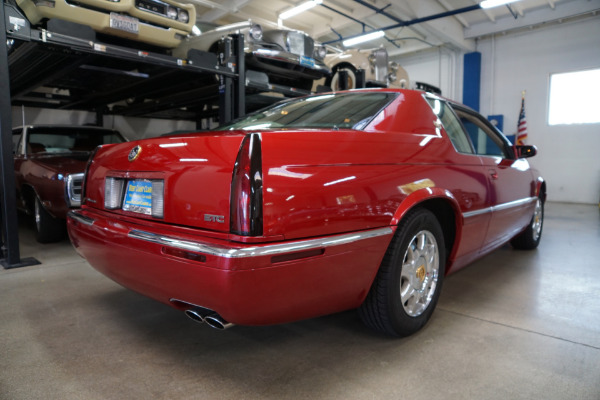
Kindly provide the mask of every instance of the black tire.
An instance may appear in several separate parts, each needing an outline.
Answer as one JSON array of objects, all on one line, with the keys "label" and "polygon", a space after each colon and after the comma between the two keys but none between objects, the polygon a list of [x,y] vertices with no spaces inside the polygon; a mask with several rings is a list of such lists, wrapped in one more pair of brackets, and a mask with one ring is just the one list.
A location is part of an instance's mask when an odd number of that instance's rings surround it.
[{"label": "black tire", "polygon": [[544,201],[539,197],[536,202],[536,207],[534,213],[530,222],[526,229],[518,235],[513,238],[510,242],[513,248],[520,250],[532,250],[538,247],[541,240],[544,216]]},{"label": "black tire", "polygon": [[36,232],[36,240],[40,243],[50,243],[59,241],[66,237],[66,224],[64,220],[55,218],[47,212],[37,197],[35,198],[34,213],[34,224]]},{"label": "black tire", "polygon": [[[365,300],[359,309],[359,315],[364,323],[370,328],[389,335],[401,337],[408,336],[420,330],[430,318],[436,306],[441,290],[445,269],[445,249],[442,229],[436,217],[427,209],[416,209],[409,212],[402,220],[386,253],[374,282]],[[422,254],[416,246],[426,242],[428,250]],[[405,298],[402,300],[403,290]]]}]

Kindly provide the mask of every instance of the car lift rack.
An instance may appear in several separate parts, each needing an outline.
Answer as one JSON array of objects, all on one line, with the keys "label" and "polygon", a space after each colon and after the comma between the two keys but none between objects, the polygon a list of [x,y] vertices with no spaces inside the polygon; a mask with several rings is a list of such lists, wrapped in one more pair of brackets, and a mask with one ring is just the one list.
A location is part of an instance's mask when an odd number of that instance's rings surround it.
[{"label": "car lift rack", "polygon": [[12,105],[32,107],[96,112],[96,125],[102,125],[103,116],[109,114],[135,117],[192,120],[200,127],[203,120],[217,117],[221,124],[243,115],[246,111],[262,107],[286,97],[302,96],[311,92],[293,88],[269,84],[266,74],[253,71],[246,71],[243,53],[243,35],[233,35],[220,41],[219,55],[192,49],[186,59],[175,58],[156,49],[139,49],[112,43],[108,38],[100,38],[90,27],[59,20],[49,20],[45,29],[32,28],[26,18],[12,5],[3,2],[0,6],[0,160],[2,182],[0,186],[0,205],[1,239],[0,264],[5,268],[14,268],[38,263],[33,259],[20,259],[19,248],[12,143]]}]

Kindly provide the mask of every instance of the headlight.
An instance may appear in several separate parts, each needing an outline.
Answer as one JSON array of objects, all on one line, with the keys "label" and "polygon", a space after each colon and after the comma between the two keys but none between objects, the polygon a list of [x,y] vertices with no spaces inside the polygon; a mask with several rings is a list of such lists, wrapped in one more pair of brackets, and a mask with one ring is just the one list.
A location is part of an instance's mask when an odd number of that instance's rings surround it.
[{"label": "headlight", "polygon": [[390,82],[394,82],[397,78],[397,77],[396,73],[393,72],[388,74],[388,81]]},{"label": "headlight", "polygon": [[262,29],[260,25],[256,24],[250,28],[249,33],[250,37],[255,40],[258,41],[262,39],[263,35]]},{"label": "headlight", "polygon": [[188,23],[189,21],[189,15],[187,11],[185,10],[179,10],[177,17],[178,21],[185,23]]},{"label": "headlight", "polygon": [[325,46],[319,46],[316,50],[317,56],[318,58],[323,59],[324,59],[327,53],[327,50]]},{"label": "headlight", "polygon": [[172,19],[177,19],[178,13],[176,8],[174,7],[169,6],[168,8],[167,6],[167,16]]}]

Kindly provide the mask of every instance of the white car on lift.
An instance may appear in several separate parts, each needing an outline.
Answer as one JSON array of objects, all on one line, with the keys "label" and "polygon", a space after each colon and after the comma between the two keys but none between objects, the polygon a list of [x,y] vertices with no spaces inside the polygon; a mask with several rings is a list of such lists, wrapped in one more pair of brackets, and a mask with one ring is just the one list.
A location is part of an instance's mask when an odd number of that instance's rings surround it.
[{"label": "white car on lift", "polygon": [[365,85],[398,88],[409,88],[409,80],[407,72],[394,61],[389,62],[386,48],[367,49],[349,49],[344,51],[340,51],[333,48],[329,48],[335,52],[326,55],[325,60],[325,64],[331,69],[332,73],[328,78],[317,81],[313,88],[316,91],[318,85],[324,85],[329,87],[333,90],[340,90],[340,71],[345,71],[347,75],[347,89],[353,89],[357,87],[357,70],[365,70]]},{"label": "white car on lift", "polygon": [[330,74],[329,68],[325,65],[324,60],[326,53],[325,47],[316,44],[312,38],[304,32],[282,28],[278,29],[265,29],[251,21],[246,21],[239,23],[222,26],[201,33],[197,36],[192,36],[183,41],[179,47],[173,50],[173,56],[185,59],[189,58],[189,52],[193,49],[217,53],[219,41],[226,36],[234,34],[244,34],[244,47],[246,68],[266,73],[271,84],[278,84],[306,90],[311,90],[314,79],[320,79]]}]

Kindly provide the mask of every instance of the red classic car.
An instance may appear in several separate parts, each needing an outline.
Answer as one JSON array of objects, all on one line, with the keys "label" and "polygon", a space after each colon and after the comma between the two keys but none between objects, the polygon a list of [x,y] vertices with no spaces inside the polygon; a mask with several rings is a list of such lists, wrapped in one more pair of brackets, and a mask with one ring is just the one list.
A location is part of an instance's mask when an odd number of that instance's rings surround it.
[{"label": "red classic car", "polygon": [[65,236],[65,219],[68,209],[80,206],[81,183],[86,164],[91,153],[98,145],[123,142],[123,138],[117,131],[89,126],[84,127],[52,125],[28,125],[13,129],[13,147],[17,194],[17,207],[28,214],[33,214],[35,218],[36,237],[39,242],[45,243],[59,240]]},{"label": "red classic car", "polygon": [[150,139],[124,144],[102,146],[94,156],[86,173],[82,209],[69,213],[68,226],[73,246],[93,267],[124,286],[186,312],[192,319],[223,329],[233,324],[256,325],[283,323],[356,308],[366,325],[393,336],[406,336],[420,329],[430,318],[439,296],[444,276],[510,241],[515,248],[535,249],[541,237],[546,184],[525,158],[536,154],[534,146],[514,146],[484,118],[467,108],[426,92],[397,89],[370,89],[316,95],[282,102],[214,131]]}]

